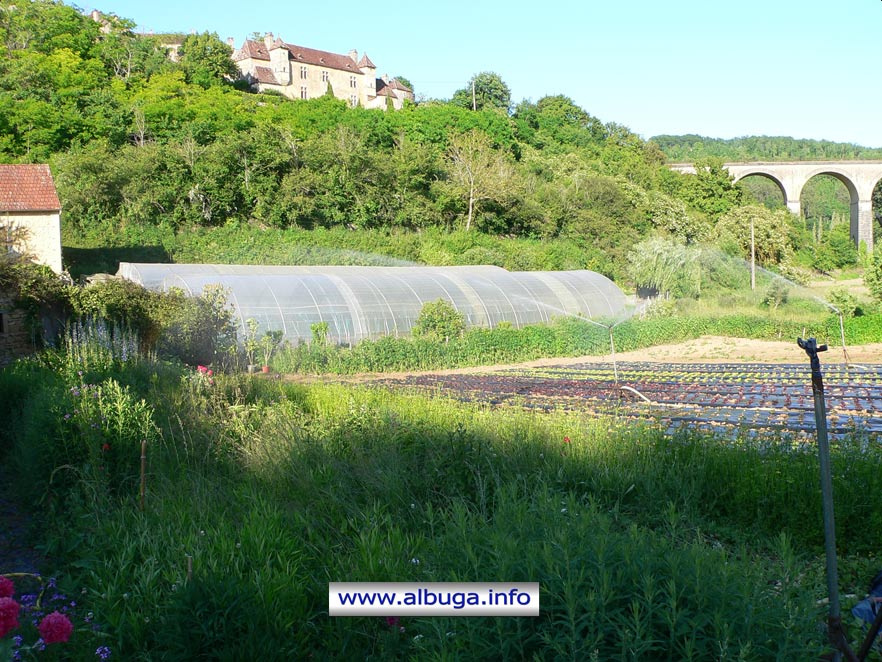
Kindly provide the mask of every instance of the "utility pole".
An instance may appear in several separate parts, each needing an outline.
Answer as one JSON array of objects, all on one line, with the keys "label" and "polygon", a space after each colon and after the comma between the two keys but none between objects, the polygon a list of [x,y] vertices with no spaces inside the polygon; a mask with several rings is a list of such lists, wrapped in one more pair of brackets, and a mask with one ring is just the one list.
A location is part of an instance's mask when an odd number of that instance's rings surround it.
[{"label": "utility pole", "polygon": [[751,234],[751,288],[754,292],[756,288],[756,272],[755,274],[756,264],[755,239],[755,230],[753,217],[751,219],[751,224],[750,228]]}]

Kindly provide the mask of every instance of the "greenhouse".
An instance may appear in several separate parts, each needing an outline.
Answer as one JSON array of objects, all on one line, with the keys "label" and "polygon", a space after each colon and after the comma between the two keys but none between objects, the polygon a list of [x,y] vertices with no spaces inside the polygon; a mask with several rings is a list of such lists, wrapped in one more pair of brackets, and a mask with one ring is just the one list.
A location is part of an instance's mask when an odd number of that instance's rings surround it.
[{"label": "greenhouse", "polygon": [[464,315],[467,326],[493,328],[505,321],[517,328],[563,316],[578,316],[590,319],[612,319],[623,315],[627,302],[621,290],[606,277],[588,270],[552,272],[510,272],[497,266],[409,267],[339,266],[276,266],[134,263],[121,263],[118,275],[153,290],[166,291],[176,287],[191,296],[199,296],[207,285],[218,285],[225,289],[243,338],[247,320],[255,319],[261,335],[266,331],[282,330],[284,338],[293,343],[311,339],[313,323],[327,322],[329,341],[350,345],[366,338],[409,335],[424,304],[443,298]]}]

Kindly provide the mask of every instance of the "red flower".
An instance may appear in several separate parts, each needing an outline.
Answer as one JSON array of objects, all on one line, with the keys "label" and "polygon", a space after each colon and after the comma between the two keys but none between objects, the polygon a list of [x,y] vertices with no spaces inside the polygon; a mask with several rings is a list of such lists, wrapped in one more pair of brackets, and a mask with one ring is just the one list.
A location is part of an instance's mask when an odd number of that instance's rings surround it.
[{"label": "red flower", "polygon": [[41,637],[46,644],[68,641],[73,630],[72,624],[68,617],[56,611],[43,618],[38,627],[39,632]]},{"label": "red flower", "polygon": [[571,441],[569,437],[565,435],[563,439],[564,443],[571,443]]},{"label": "red flower", "polygon": [[19,627],[17,617],[20,609],[20,605],[16,601],[9,597],[0,597],[0,638],[4,637],[7,633]]},{"label": "red flower", "polygon": [[102,446],[102,451],[105,452],[109,451],[110,450],[110,446],[109,443],[104,443]]},{"label": "red flower", "polygon": [[387,625],[393,628],[398,626],[399,622],[400,622],[400,618],[396,616],[387,616],[385,619]]},{"label": "red flower", "polygon": [[0,576],[0,597],[12,598],[14,592],[14,585],[12,581],[6,577]]}]

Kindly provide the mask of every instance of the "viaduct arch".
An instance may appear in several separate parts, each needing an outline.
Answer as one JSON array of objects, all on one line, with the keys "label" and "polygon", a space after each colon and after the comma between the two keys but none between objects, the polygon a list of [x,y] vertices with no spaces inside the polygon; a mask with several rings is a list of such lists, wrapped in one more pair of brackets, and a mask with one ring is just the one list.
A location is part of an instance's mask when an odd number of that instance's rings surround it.
[{"label": "viaduct arch", "polygon": [[[873,222],[872,199],[873,190],[882,177],[882,161],[801,161],[789,162],[723,163],[736,182],[745,177],[755,175],[763,176],[775,182],[782,192],[788,209],[797,215],[801,214],[800,197],[804,186],[813,177],[820,175],[830,175],[842,182],[847,188],[850,198],[850,236],[857,246],[863,241],[869,250],[873,250]],[[671,169],[682,173],[695,174],[694,164],[670,164]]]}]

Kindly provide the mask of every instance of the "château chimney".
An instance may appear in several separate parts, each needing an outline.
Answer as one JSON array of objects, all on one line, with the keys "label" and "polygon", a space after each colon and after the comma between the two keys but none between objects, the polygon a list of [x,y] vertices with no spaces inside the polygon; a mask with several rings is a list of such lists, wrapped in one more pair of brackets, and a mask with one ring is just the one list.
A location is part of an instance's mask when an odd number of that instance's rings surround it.
[{"label": "ch\u00e2teau chimney", "polygon": [[267,49],[269,49],[272,45],[274,41],[274,36],[272,32],[269,32],[265,34],[264,39],[264,43]]},{"label": "ch\u00e2teau chimney", "polygon": [[351,49],[348,54],[351,59],[356,62],[358,62],[358,53],[356,49]]}]

